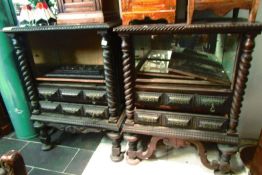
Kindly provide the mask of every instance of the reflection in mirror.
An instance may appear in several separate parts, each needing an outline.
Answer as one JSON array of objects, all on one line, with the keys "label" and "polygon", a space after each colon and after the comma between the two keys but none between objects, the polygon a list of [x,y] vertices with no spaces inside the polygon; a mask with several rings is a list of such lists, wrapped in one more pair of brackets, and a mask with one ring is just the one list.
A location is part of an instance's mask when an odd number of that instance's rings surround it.
[{"label": "reflection in mirror", "polygon": [[237,52],[239,36],[234,34],[195,34],[193,35],[171,35],[135,36],[133,40],[135,48],[134,48],[136,64],[136,70],[139,76],[144,78],[149,76],[153,77],[176,78],[202,80],[217,84],[230,86],[233,79],[234,66],[235,62],[236,53]]}]

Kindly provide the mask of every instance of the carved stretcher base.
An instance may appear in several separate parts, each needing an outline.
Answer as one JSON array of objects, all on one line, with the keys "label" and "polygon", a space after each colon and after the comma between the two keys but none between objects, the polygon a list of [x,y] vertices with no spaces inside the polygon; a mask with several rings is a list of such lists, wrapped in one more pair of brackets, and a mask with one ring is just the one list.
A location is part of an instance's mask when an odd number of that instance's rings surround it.
[{"label": "carved stretcher base", "polygon": [[141,141],[138,135],[132,135],[128,134],[124,136],[125,140],[127,140],[129,145],[129,148],[127,152],[127,162],[132,165],[137,164],[142,160],[144,160],[148,159],[152,157],[157,148],[157,143],[161,141],[166,145],[171,146],[175,148],[182,148],[191,145],[195,146],[197,150],[200,157],[200,159],[203,165],[210,169],[221,172],[222,174],[225,173],[231,172],[230,162],[231,156],[235,154],[238,150],[236,146],[230,145],[218,145],[218,149],[219,149],[221,153],[220,160],[217,160],[209,161],[207,157],[207,151],[205,147],[203,142],[199,141],[191,140],[186,140],[180,139],[173,137],[164,137],[152,136],[150,141],[148,142],[147,147],[147,148],[142,150],[142,151],[137,148],[138,141]]}]

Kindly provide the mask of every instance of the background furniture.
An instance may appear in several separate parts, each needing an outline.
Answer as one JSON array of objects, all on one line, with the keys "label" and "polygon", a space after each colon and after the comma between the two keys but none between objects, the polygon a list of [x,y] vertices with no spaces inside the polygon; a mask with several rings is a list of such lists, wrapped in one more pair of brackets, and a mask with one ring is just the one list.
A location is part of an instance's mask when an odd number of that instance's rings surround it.
[{"label": "background furniture", "polygon": [[167,23],[173,23],[175,22],[176,10],[176,0],[121,0],[122,18],[122,23],[123,25],[127,25],[134,20],[143,20],[146,18],[148,18],[152,20],[166,20]]},{"label": "background furniture", "polygon": [[8,134],[11,130],[11,125],[8,119],[7,112],[2,99],[1,94],[0,96],[0,136],[2,136]]},{"label": "background furniture", "polygon": [[[125,90],[126,110],[127,119],[124,125],[123,130],[125,137],[129,144],[129,149],[127,152],[129,162],[136,163],[141,159],[148,159],[153,154],[158,142],[161,141],[168,145],[176,147],[182,147],[191,144],[195,145],[198,150],[202,163],[208,168],[225,172],[230,172],[230,167],[229,162],[232,155],[237,152],[238,138],[237,126],[247,80],[247,78],[252,58],[252,52],[255,46],[254,41],[256,35],[260,33],[262,28],[262,24],[256,23],[234,22],[231,21],[222,23],[211,23],[187,25],[183,24],[165,25],[134,25],[115,27],[114,31],[118,33],[122,39],[123,65]],[[235,43],[236,47],[232,50],[234,54],[225,54],[221,62],[227,73],[226,65],[231,65],[230,82],[227,84],[218,84],[211,81],[206,82],[198,78],[181,74],[171,74],[167,71],[152,72],[143,72],[141,66],[152,57],[160,66],[165,61],[170,61],[160,54],[156,58],[149,56],[147,47],[142,52],[145,57],[141,57],[140,62],[135,63],[137,46],[134,38],[142,35],[151,37],[151,47],[153,47],[153,39],[156,38],[155,43],[159,43],[158,36],[166,39],[161,41],[166,44],[168,39],[173,40],[176,47],[171,48],[176,51],[183,47],[189,49],[183,54],[187,54],[190,59],[190,49],[195,42],[195,38],[200,35],[205,44],[196,46],[207,52],[212,52],[219,59],[221,51],[226,51],[220,43]],[[218,144],[218,148],[221,153],[221,157],[219,161],[208,161],[204,144],[206,142],[213,142]],[[207,40],[214,34],[217,38],[215,52],[211,42]],[[138,141],[146,145],[142,151],[137,148]],[[236,35],[229,40],[225,41],[222,36],[232,36],[232,32]],[[150,136],[151,140],[147,143],[143,136],[144,135]],[[223,64],[230,60],[232,62],[228,64]],[[195,53],[191,55],[193,61],[193,55],[198,55]]]},{"label": "background furniture", "polygon": [[57,17],[57,23],[60,24],[76,24],[97,23],[104,23],[102,22],[110,21],[115,19],[119,19],[118,2],[115,0],[76,0],[78,1],[72,0],[57,0],[58,7],[59,11],[59,13]]},{"label": "background furniture", "polygon": [[[120,39],[116,35],[112,33],[112,27],[117,26],[120,22],[112,22],[108,23],[81,25],[65,25],[34,27],[12,27],[4,28],[3,31],[9,34],[12,39],[13,44],[17,57],[20,72],[32,110],[31,118],[34,122],[34,126],[40,133],[40,139],[43,144],[42,150],[48,150],[52,148],[51,143],[50,128],[57,128],[61,130],[76,133],[98,132],[103,131],[109,131],[109,137],[113,140],[112,159],[116,161],[122,160],[120,146],[121,137],[119,130],[123,121],[125,116],[121,114],[123,106],[122,101],[123,97],[121,89],[122,75],[120,67]],[[26,43],[26,36],[31,41],[30,45],[33,52],[31,57],[29,43]],[[36,47],[34,51],[33,47]]]},{"label": "background furniture", "polygon": [[259,0],[188,0],[187,19],[187,24],[191,24],[192,22],[193,15],[195,10],[203,11],[204,10],[209,10],[213,11],[216,15],[223,16],[233,9],[236,9],[237,11],[235,11],[234,17],[237,17],[238,12],[237,8],[238,9],[245,9],[249,10],[249,16],[248,21],[251,22],[255,22],[258,9],[259,5]]}]

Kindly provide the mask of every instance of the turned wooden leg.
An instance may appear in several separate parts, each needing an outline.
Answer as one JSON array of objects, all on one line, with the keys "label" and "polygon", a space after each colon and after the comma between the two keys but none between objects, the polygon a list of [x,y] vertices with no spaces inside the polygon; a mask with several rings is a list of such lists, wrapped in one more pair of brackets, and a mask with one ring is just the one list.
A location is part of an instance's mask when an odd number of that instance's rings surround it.
[{"label": "turned wooden leg", "polygon": [[249,15],[249,22],[255,22],[256,20],[257,13],[259,6],[260,0],[253,0],[252,8],[251,9]]},{"label": "turned wooden leg", "polygon": [[238,17],[239,13],[239,8],[235,8],[237,9],[233,9],[233,18],[235,21]]},{"label": "turned wooden leg", "polygon": [[187,16],[187,23],[188,25],[192,23],[193,16],[194,12],[194,0],[188,0]]},{"label": "turned wooden leg", "polygon": [[115,162],[118,162],[124,159],[122,158],[124,157],[122,152],[121,151],[121,145],[122,135],[121,137],[120,133],[114,132],[109,132],[108,134],[107,132],[107,136],[112,140],[112,152],[110,158],[111,156],[111,160]]},{"label": "turned wooden leg", "polygon": [[124,136],[125,140],[129,141],[128,142],[128,146],[129,146],[127,153],[127,162],[132,165],[138,164],[140,161],[141,160],[137,159],[137,150],[138,136],[136,135],[126,135]]},{"label": "turned wooden leg", "polygon": [[40,122],[36,122],[38,121],[34,122],[34,128],[39,132],[39,136],[40,140],[42,143],[42,148],[40,148],[44,151],[47,151],[51,149],[52,149],[51,138],[48,132],[48,127],[43,124],[45,123]]},{"label": "turned wooden leg", "polygon": [[220,163],[219,170],[222,174],[229,173],[231,170],[230,161],[232,156],[238,151],[238,147],[233,145],[223,145],[219,144],[218,147],[218,148],[221,152]]}]

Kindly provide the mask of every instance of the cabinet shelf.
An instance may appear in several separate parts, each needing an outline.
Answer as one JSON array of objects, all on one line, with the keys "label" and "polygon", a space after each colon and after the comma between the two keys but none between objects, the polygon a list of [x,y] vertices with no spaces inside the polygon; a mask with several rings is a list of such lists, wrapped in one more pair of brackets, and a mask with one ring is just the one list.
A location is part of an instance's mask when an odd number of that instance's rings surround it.
[{"label": "cabinet shelf", "polygon": [[22,33],[35,32],[39,32],[58,31],[70,31],[89,30],[106,30],[117,26],[121,24],[121,22],[119,21],[112,21],[114,22],[98,23],[94,24],[76,25],[58,25],[40,26],[33,26],[21,27],[17,26],[5,27],[1,30],[4,32],[9,33]]},{"label": "cabinet shelf", "polygon": [[208,33],[227,33],[246,32],[248,28],[248,30],[252,30],[253,33],[259,33],[261,32],[262,24],[260,23],[255,23],[243,22],[242,20],[234,21],[230,20],[232,21],[224,22],[211,22],[195,23],[190,25],[184,24],[186,23],[170,24],[151,24],[120,26],[114,28],[114,32],[120,33],[137,34],[142,34],[149,33],[153,35],[156,34],[164,34],[171,33],[176,34],[203,33],[207,34]]}]

